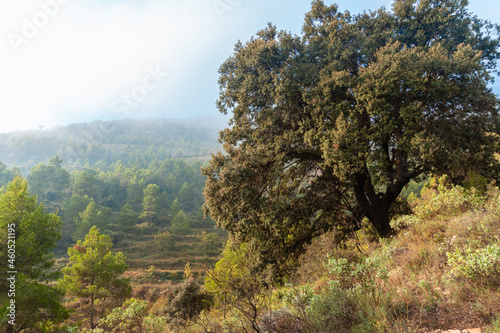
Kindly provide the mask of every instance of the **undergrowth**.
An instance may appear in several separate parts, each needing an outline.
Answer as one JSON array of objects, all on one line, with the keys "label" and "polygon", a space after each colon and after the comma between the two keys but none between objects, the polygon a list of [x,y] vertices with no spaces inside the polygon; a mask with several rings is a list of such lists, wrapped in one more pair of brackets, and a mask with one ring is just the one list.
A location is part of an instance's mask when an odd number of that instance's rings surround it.
[{"label": "undergrowth", "polygon": [[459,329],[483,327],[490,332],[497,332],[500,320],[500,196],[497,190],[484,195],[474,190],[440,184],[433,189],[424,189],[428,193],[414,201],[413,214],[394,218],[391,225],[397,232],[397,236],[384,240],[375,240],[369,229],[361,230],[344,243],[336,244],[332,233],[323,235],[310,245],[294,277],[284,286],[270,289],[264,286],[245,268],[244,259],[246,255],[242,249],[225,251],[224,256],[228,258],[223,271],[211,271],[210,289],[215,298],[215,305],[183,329],[187,332],[423,332],[439,329]]},{"label": "undergrowth", "polygon": [[[483,327],[483,332],[500,332],[500,191],[491,187],[489,192],[431,183],[422,190],[420,198],[413,195],[412,214],[395,217],[391,223],[396,235],[388,239],[378,239],[369,225],[338,244],[335,232],[326,233],[314,240],[300,260],[295,273],[283,286],[273,286],[265,276],[254,275],[248,263],[253,257],[251,249],[244,244],[237,246],[228,241],[221,260],[203,277],[186,266],[183,276],[190,279],[164,294],[160,293],[151,297],[149,314],[166,319],[167,325],[165,332],[277,332],[282,333],[379,332],[402,333]],[[143,277],[148,281],[162,280],[166,272],[151,266]],[[149,325],[149,316],[137,309],[136,318],[127,325]],[[125,308],[111,319],[125,316]]]}]

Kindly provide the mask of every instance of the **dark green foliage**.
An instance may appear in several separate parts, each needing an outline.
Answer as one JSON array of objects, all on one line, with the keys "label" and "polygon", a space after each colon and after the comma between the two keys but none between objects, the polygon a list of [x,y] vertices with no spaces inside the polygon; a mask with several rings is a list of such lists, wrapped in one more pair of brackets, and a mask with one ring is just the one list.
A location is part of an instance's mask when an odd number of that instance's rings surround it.
[{"label": "dark green foliage", "polygon": [[142,203],[144,190],[146,183],[143,178],[139,179],[135,175],[128,183],[126,191],[127,193],[127,203],[132,206],[134,210],[139,211],[142,207]]},{"label": "dark green foliage", "polygon": [[191,278],[176,286],[173,291],[169,296],[169,303],[165,311],[167,321],[172,324],[181,324],[190,319],[200,314],[201,311],[209,309],[212,302],[212,297],[207,293],[202,291],[200,285],[194,278]]},{"label": "dark green foliage", "polygon": [[79,213],[79,217],[74,219],[75,230],[72,237],[74,241],[83,240],[89,231],[93,226],[97,226],[99,228],[105,228],[109,222],[107,214],[98,208],[94,201],[91,201],[87,206],[83,212]]},{"label": "dark green foliage", "polygon": [[5,186],[10,182],[17,176],[20,176],[20,170],[17,168],[11,169],[13,170],[8,170],[6,165],[1,162],[0,163],[0,188]]},{"label": "dark green foliage", "polygon": [[98,201],[100,197],[99,192],[99,188],[97,182],[98,181],[97,174],[95,170],[88,169],[84,169],[80,172],[76,173],[75,178],[72,185],[72,190],[73,194],[81,196],[87,196],[97,201]]},{"label": "dark green foliage", "polygon": [[217,153],[203,172],[208,178],[205,190],[206,211],[218,224],[241,242],[253,243],[260,255],[259,270],[272,268],[279,276],[286,273],[311,240],[329,230],[347,233],[360,229],[366,216],[381,237],[393,234],[390,223],[392,209],[403,188],[413,179],[418,181],[430,174],[448,174],[455,182],[462,181],[470,169],[489,177],[499,168],[494,153],[498,129],[498,99],[487,86],[491,81],[490,71],[500,56],[498,51],[500,27],[483,22],[469,12],[464,1],[417,1],[396,0],[392,11],[381,10],[357,15],[339,11],[337,5],[327,6],[316,0],[306,17],[301,37],[268,26],[245,44],[237,43],[234,54],[220,67],[218,108],[223,114],[232,113],[231,126],[220,133],[226,154]]},{"label": "dark green foliage", "polygon": [[154,184],[149,184],[144,190],[143,207],[141,215],[139,217],[144,221],[150,224],[157,223],[161,213],[160,189],[158,185]]},{"label": "dark green foliage", "polygon": [[67,194],[70,184],[70,175],[68,171],[61,166],[63,161],[57,155],[50,160],[48,166],[42,163],[35,166],[30,170],[30,173],[27,178],[31,192],[38,195],[38,200],[45,203],[52,202],[61,205]]},{"label": "dark green foliage", "polygon": [[80,213],[82,213],[92,201],[88,196],[73,195],[70,199],[66,200],[63,206],[62,212],[62,216],[64,223],[61,232],[62,237],[58,244],[58,249],[62,250],[66,252],[68,247],[72,245],[73,241],[72,237],[77,227],[74,221],[78,221]]},{"label": "dark green foliage", "polygon": [[[13,274],[6,271],[17,271],[15,288],[16,314],[16,331],[35,327],[40,328],[48,322],[58,322],[67,317],[67,311],[61,306],[62,291],[45,283],[57,277],[51,269],[54,264],[52,250],[59,239],[62,220],[54,213],[47,213],[43,205],[37,202],[36,197],[28,192],[28,182],[17,176],[0,194],[0,233],[4,241],[0,242],[0,257],[5,266],[0,272],[0,298],[1,304],[0,313],[2,313],[10,301],[8,297],[10,286],[6,278]],[[9,262],[8,249],[15,245],[14,260]],[[16,235],[8,242],[8,234]],[[5,330],[5,323],[1,323],[0,327]],[[13,265],[7,270],[8,263]]]},{"label": "dark green foliage", "polygon": [[130,204],[125,204],[121,209],[117,221],[118,225],[122,227],[127,226],[132,226],[136,224],[138,220],[138,216],[137,213],[135,213]]},{"label": "dark green foliage", "polygon": [[95,328],[98,319],[104,317],[106,311],[120,305],[130,294],[130,288],[128,279],[121,277],[128,267],[125,262],[125,258],[121,252],[115,253],[111,252],[112,244],[110,236],[100,234],[96,227],[92,227],[86,236],[84,241],[78,241],[77,245],[68,249],[68,253],[70,262],[63,270],[64,278],[61,282],[61,286],[65,289],[68,295],[80,300],[82,305],[78,310],[86,319],[87,324],[91,329]]},{"label": "dark green foliage", "polygon": [[61,303],[64,296],[64,291],[57,286],[53,286],[35,281],[23,274],[19,274],[17,284],[18,292],[16,295],[16,303],[18,306],[16,310],[17,323],[18,329],[33,327],[43,330],[44,326],[49,323],[58,324],[69,317],[69,312]]},{"label": "dark green foliage", "polygon": [[[16,233],[16,266],[22,268],[22,272],[32,279],[42,279],[46,278],[47,271],[53,264],[51,250],[60,237],[60,231],[62,224],[61,219],[55,214],[46,212],[43,205],[37,202],[35,195],[29,194],[27,181],[17,176],[2,193],[0,191],[0,221],[4,238],[6,239],[8,224],[15,224]],[[6,242],[2,242],[2,257],[6,264]]]}]

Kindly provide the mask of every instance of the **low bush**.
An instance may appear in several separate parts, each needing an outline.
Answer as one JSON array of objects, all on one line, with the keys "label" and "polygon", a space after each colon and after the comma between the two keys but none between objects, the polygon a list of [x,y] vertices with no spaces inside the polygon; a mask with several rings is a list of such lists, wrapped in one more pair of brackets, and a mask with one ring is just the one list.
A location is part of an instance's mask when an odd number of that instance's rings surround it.
[{"label": "low bush", "polygon": [[452,216],[460,214],[470,209],[476,209],[485,205],[486,198],[478,193],[474,188],[468,190],[458,186],[452,186],[449,190],[441,184],[438,188],[438,193],[426,204],[418,206],[415,208],[414,212],[417,217],[421,219],[428,219],[439,215],[446,216]]},{"label": "low bush", "polygon": [[202,290],[200,284],[193,278],[191,278],[176,286],[173,291],[169,296],[168,300],[168,304],[165,310],[166,318],[168,322],[174,325],[182,325],[189,320],[198,315],[203,311],[209,309],[213,301],[213,297],[209,294],[203,291]]},{"label": "low bush", "polygon": [[464,251],[457,249],[453,252],[447,253],[448,259],[448,263],[452,268],[449,273],[449,276],[456,278],[463,278],[471,280],[480,280],[488,284],[496,286],[500,284],[500,242],[495,242],[497,243],[490,244],[485,248],[474,250],[469,248]]},{"label": "low bush", "polygon": [[134,298],[130,298],[125,301],[122,306],[114,309],[105,317],[99,320],[98,327],[95,329],[86,331],[89,333],[119,333],[123,332],[134,333],[141,333],[145,332],[154,333],[159,333],[164,332],[166,323],[164,318],[150,315],[147,314],[148,306],[147,301],[139,300]]}]

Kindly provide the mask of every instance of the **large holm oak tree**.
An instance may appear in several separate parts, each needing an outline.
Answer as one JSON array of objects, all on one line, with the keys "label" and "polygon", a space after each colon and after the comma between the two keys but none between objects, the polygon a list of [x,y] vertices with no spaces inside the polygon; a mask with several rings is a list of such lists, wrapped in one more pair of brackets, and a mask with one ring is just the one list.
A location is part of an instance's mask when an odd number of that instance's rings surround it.
[{"label": "large holm oak tree", "polygon": [[462,179],[472,170],[486,175],[496,167],[494,149],[498,131],[498,99],[489,87],[498,57],[500,27],[479,19],[468,11],[466,0],[395,0],[391,12],[384,9],[357,15],[339,11],[337,5],[327,6],[321,1],[314,1],[299,36],[278,30],[271,24],[245,44],[238,43],[233,54],[220,68],[218,109],[223,113],[233,113],[229,126],[219,135],[226,153],[215,154],[203,173],[208,177],[205,190],[205,210],[236,239],[254,244],[264,266],[271,264],[279,271],[286,268],[286,258],[296,258],[312,238],[333,229],[345,232],[359,229],[363,218],[367,217],[380,235],[385,237],[391,234],[390,219],[391,207],[410,180],[437,173],[446,174],[456,180]]}]

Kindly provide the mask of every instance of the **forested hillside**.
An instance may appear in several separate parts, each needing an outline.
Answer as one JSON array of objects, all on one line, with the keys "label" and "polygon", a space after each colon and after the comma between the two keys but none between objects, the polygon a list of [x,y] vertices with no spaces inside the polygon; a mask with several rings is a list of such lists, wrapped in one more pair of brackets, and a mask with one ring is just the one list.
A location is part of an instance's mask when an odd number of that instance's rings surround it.
[{"label": "forested hillside", "polygon": [[[215,228],[215,223],[202,212],[203,193],[206,177],[201,174],[202,166],[218,148],[216,126],[198,127],[187,122],[160,120],[122,120],[116,121],[75,124],[51,130],[1,134],[0,173],[0,204],[2,208],[2,231],[16,232],[17,258],[11,260],[11,267],[24,263],[33,267],[40,265],[40,271],[19,273],[19,284],[25,292],[17,298],[19,315],[26,315],[17,322],[28,327],[50,324],[51,320],[66,318],[68,313],[59,302],[61,295],[57,288],[44,287],[43,281],[53,280],[64,266],[79,260],[82,249],[90,251],[85,260],[97,261],[84,274],[66,269],[66,280],[60,281],[69,295],[84,299],[89,291],[79,289],[90,274],[96,274],[96,282],[102,287],[92,298],[103,298],[103,303],[87,306],[69,303],[64,307],[79,310],[69,322],[72,326],[83,314],[110,307],[109,301],[119,302],[131,292],[158,296],[158,292],[183,279],[185,266],[192,275],[199,275],[216,263],[226,241],[227,232]],[[95,268],[105,255],[116,263],[109,274],[117,274],[116,279],[101,274],[107,267]],[[24,298],[36,289],[40,298],[34,299]],[[39,316],[27,316],[41,307],[45,312]],[[21,207],[27,219],[18,219],[18,211]],[[107,287],[113,290],[113,298],[107,300]],[[41,249],[40,256],[26,255],[26,250],[35,253]],[[100,252],[91,252],[92,245]],[[126,271],[127,278],[118,277]],[[115,254],[106,254],[112,248]],[[0,324],[5,324],[5,315]],[[8,311],[3,306],[0,311]]]},{"label": "forested hillside", "polygon": [[124,164],[145,165],[157,158],[162,159],[172,158],[208,160],[210,153],[217,151],[220,146],[217,142],[217,133],[221,128],[216,126],[214,121],[181,121],[160,119],[148,120],[124,119],[112,121],[96,121],[89,123],[73,124],[48,130],[34,130],[0,134],[0,160],[7,165],[19,167],[24,174],[28,173],[30,168],[57,155],[62,159],[65,167],[72,169],[95,164],[108,165],[119,160]]},{"label": "forested hillside", "polygon": [[215,232],[213,220],[204,217],[201,207],[204,201],[202,193],[206,178],[201,175],[201,167],[219,147],[216,128],[195,126],[186,121],[158,120],[126,120],[75,124],[51,130],[9,133],[0,135],[0,187],[5,186],[17,176],[22,175],[27,179],[30,192],[37,195],[37,199],[49,212],[57,212],[63,221],[62,237],[57,244],[56,253],[58,257],[65,256],[67,249],[84,238],[92,226],[96,226],[103,232],[111,236],[115,246],[126,253],[132,267],[144,267],[154,262],[156,266],[171,269],[181,269],[197,255],[206,263],[212,262],[220,251],[225,237],[222,231]]}]

